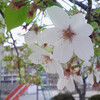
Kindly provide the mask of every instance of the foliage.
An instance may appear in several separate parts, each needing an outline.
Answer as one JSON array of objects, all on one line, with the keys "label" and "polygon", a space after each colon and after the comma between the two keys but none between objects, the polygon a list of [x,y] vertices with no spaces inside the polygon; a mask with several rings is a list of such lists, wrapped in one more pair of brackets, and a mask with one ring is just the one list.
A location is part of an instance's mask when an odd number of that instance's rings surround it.
[{"label": "foliage", "polygon": [[23,22],[25,22],[27,18],[27,12],[28,10],[26,6],[22,7],[20,7],[22,8],[18,10],[11,8],[11,5],[7,6],[4,13],[5,17],[5,22],[7,26],[7,31],[11,31],[10,30],[23,24]]},{"label": "foliage", "polygon": [[33,83],[37,85],[42,85],[44,83],[41,81],[41,77],[37,75],[28,75],[26,79],[26,83],[32,84]]},{"label": "foliage", "polygon": [[64,93],[66,94],[61,93],[59,94],[58,95],[53,97],[52,100],[75,100],[73,96],[69,93]]},{"label": "foliage", "polygon": [[100,100],[100,94],[96,94],[98,95],[93,95],[87,100]]}]

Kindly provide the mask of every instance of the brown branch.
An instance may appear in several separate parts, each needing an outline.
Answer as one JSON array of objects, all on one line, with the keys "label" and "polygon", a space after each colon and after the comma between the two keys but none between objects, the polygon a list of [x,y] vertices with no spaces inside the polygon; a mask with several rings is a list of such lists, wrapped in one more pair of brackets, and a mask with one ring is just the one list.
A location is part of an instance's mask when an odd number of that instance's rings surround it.
[{"label": "brown branch", "polygon": [[80,98],[81,96],[81,92],[77,85],[78,84],[74,81],[76,80],[73,80],[75,87],[79,95]]},{"label": "brown branch", "polygon": [[83,77],[83,92],[82,94],[85,98],[86,92],[86,82],[87,76],[85,77]]},{"label": "brown branch", "polygon": [[[80,100],[85,100],[86,90],[86,83],[87,75],[85,78],[84,74],[82,77],[83,81],[83,91],[80,90],[77,85],[75,81],[74,79],[74,81],[75,87],[79,95]],[[76,63],[80,66],[77,67],[81,68],[79,61]]]},{"label": "brown branch", "polygon": [[17,57],[19,57],[19,54],[16,46],[15,41],[13,37],[11,32],[9,32],[11,37],[13,41],[13,45],[17,54]]},{"label": "brown branch", "polygon": [[[11,32],[12,31],[9,32],[13,42],[13,45],[17,54],[17,57],[19,57],[19,53],[16,46],[15,41]],[[18,67],[20,80],[19,83],[21,83],[21,77],[20,68],[19,59],[18,61]]]},{"label": "brown branch", "polygon": [[86,17],[89,24],[91,21],[91,14],[92,4],[92,0],[88,0],[88,4],[87,13]]}]

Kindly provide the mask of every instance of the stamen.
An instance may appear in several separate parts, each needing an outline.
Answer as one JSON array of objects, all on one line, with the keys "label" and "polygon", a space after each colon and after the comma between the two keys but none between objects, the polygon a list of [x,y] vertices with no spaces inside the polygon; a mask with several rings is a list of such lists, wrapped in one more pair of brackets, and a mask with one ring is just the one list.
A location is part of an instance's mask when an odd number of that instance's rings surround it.
[{"label": "stamen", "polygon": [[50,59],[50,57],[46,55],[44,55],[45,62],[46,64],[50,61],[52,61],[52,59]]},{"label": "stamen", "polygon": [[63,30],[63,39],[68,40],[70,40],[72,43],[72,39],[75,34],[70,28],[70,26],[66,29],[68,30]]},{"label": "stamen", "polygon": [[64,73],[67,79],[69,79],[71,71],[69,70],[71,69],[65,69],[65,72]]}]

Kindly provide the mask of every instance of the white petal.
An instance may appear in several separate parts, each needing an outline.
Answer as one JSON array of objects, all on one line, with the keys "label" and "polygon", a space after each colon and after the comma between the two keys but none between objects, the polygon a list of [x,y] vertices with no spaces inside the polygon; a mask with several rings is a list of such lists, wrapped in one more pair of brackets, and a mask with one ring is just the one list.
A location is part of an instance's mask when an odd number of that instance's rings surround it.
[{"label": "white petal", "polygon": [[64,77],[59,79],[57,83],[57,86],[58,90],[63,90],[64,88],[65,86],[66,88],[67,80],[65,76]]},{"label": "white petal", "polygon": [[84,37],[79,36],[75,36],[77,37],[74,37],[72,43],[75,54],[81,59],[85,61],[88,61],[91,57],[92,56],[94,55],[93,43],[91,41],[89,37],[86,37],[82,36]]},{"label": "white petal", "polygon": [[54,25],[62,29],[67,29],[69,25],[69,16],[68,15],[63,9],[56,6],[52,6],[54,7],[47,8],[47,12],[50,18]]},{"label": "white petal", "polygon": [[47,73],[49,73],[56,74],[57,72],[55,64],[51,61],[49,62],[48,63],[45,67],[44,65],[44,67]]},{"label": "white petal", "polygon": [[83,36],[90,36],[91,35],[93,31],[93,27],[89,24],[80,24],[77,28],[75,24],[75,27],[71,27],[72,30],[75,34]]},{"label": "white petal", "polygon": [[43,56],[39,53],[32,53],[29,57],[29,61],[30,59],[32,63],[37,64],[42,64],[44,60]]},{"label": "white petal", "polygon": [[34,51],[37,51],[42,49],[36,45],[32,44],[31,43],[28,47]]},{"label": "white petal", "polygon": [[29,31],[25,36],[25,41],[28,45],[32,44],[36,42],[37,38],[35,31]]},{"label": "white petal", "polygon": [[92,73],[90,74],[89,74],[87,79],[88,83],[90,83],[92,86],[94,84],[93,75],[93,73]]},{"label": "white petal", "polygon": [[37,64],[41,64],[45,62],[44,56],[51,56],[51,54],[47,52],[43,49],[35,45],[29,45],[29,46],[33,51],[33,52],[29,57],[29,58],[33,63]]},{"label": "white petal", "polygon": [[31,45],[33,44],[27,46],[29,47],[29,48],[33,50],[33,52],[34,52],[38,53],[42,55],[46,55],[51,56],[51,54],[46,51],[45,50],[41,48],[36,45]]},{"label": "white petal", "polygon": [[59,78],[65,77],[64,76],[64,72],[62,67],[60,63],[53,61],[52,62],[54,66],[55,64],[56,70],[57,74],[58,72]]},{"label": "white petal", "polygon": [[42,35],[41,33],[37,35],[37,42],[39,46],[43,46],[45,44],[43,43],[47,43],[43,40]]},{"label": "white petal", "polygon": [[48,64],[44,66],[45,69],[47,73],[51,73],[54,74],[58,73],[58,74],[60,78],[64,77],[64,74],[62,66],[58,63],[54,61],[50,61],[49,63],[48,61]]},{"label": "white petal", "polygon": [[77,82],[81,84],[83,84],[82,77],[82,76],[73,75],[73,79]]},{"label": "white petal", "polygon": [[80,25],[84,24],[86,22],[85,18],[82,13],[78,13],[78,14],[72,16],[70,20],[70,25],[72,29],[76,29],[76,28],[80,27]]},{"label": "white petal", "polygon": [[99,82],[100,80],[100,71],[96,71],[95,74],[97,82]]},{"label": "white petal", "polygon": [[40,40],[44,41],[44,43],[47,43],[51,45],[54,45],[61,33],[61,29],[60,31],[59,28],[50,28],[46,29],[42,32],[40,38],[39,36]]},{"label": "white petal", "polygon": [[44,50],[36,45],[32,44],[28,45],[29,48],[36,52],[38,52],[43,50],[44,52]]},{"label": "white petal", "polygon": [[69,61],[73,54],[73,50],[70,44],[66,43],[69,41],[64,41],[62,44],[61,42],[56,45],[55,45],[54,49],[53,54],[54,59],[59,61],[61,63],[65,63]]},{"label": "white petal", "polygon": [[70,76],[66,85],[68,91],[69,90],[71,92],[75,91],[75,87],[72,77]]},{"label": "white petal", "polygon": [[82,13],[79,13],[73,16],[72,17],[70,21],[70,26],[72,31],[76,34],[84,36],[90,36],[93,31],[93,27],[89,24],[87,24],[85,18]]}]

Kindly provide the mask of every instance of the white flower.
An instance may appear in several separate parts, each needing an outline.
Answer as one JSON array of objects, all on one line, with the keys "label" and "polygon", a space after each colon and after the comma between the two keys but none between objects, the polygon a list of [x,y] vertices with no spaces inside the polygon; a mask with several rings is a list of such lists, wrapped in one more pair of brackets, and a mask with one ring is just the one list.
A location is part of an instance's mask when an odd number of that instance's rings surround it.
[{"label": "white flower", "polygon": [[94,76],[96,79],[97,83],[99,83],[100,79],[100,71],[98,71],[95,69],[92,70],[94,71],[88,74],[87,82],[91,84],[92,86],[94,83]]},{"label": "white flower", "polygon": [[75,91],[75,86],[73,80],[74,78],[75,82],[80,82],[78,83],[82,84],[82,80],[81,76],[79,76],[73,75],[75,76],[70,75],[70,76],[67,80],[67,77],[65,75],[64,77],[59,79],[57,84],[57,88],[60,90],[63,90],[66,86],[66,89],[70,91],[71,92]]},{"label": "white flower", "polygon": [[45,69],[47,73],[54,73],[52,74],[58,73],[59,77],[63,77],[63,69],[61,65],[57,62],[52,59],[52,54],[47,52],[43,49],[35,45],[29,45],[30,48],[34,51],[29,57],[29,58],[32,62],[36,64],[40,64],[44,66],[44,70]]},{"label": "white flower", "polygon": [[26,33],[25,38],[25,42],[29,45],[35,43],[37,41],[37,37],[35,31],[30,31]]},{"label": "white flower", "polygon": [[64,77],[59,79],[57,85],[58,90],[63,90],[66,86],[67,90],[69,90],[71,92],[75,90],[75,87],[71,76],[67,81],[67,79],[65,75]]},{"label": "white flower", "polygon": [[30,31],[26,33],[25,38],[25,42],[29,45],[36,43],[37,43],[41,46],[45,43],[43,41],[40,37],[40,33],[36,35],[36,32],[34,31]]},{"label": "white flower", "polygon": [[49,15],[52,21],[55,26],[54,28],[45,29],[42,34],[41,38],[45,40],[45,42],[51,45],[54,45],[54,49],[53,54],[55,59],[56,59],[62,63],[65,63],[69,61],[73,54],[73,52],[81,59],[87,61],[91,58],[90,57],[94,55],[94,52],[93,45],[90,38],[89,37],[89,36],[92,32],[93,31],[93,27],[86,23],[86,22],[85,18],[84,18],[82,13],[77,14],[72,16],[73,17],[68,16],[68,14],[61,8],[54,6],[50,8],[47,8],[48,15]]}]

